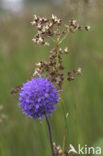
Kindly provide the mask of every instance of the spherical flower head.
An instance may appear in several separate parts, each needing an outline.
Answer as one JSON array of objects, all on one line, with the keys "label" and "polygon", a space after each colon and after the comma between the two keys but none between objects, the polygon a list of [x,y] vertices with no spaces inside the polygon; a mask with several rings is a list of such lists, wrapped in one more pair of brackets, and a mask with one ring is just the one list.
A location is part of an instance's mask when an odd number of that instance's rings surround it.
[{"label": "spherical flower head", "polygon": [[27,83],[24,83],[23,86],[20,91],[19,95],[19,100],[20,108],[22,108],[23,112],[28,116],[30,116],[34,118],[35,119],[39,118],[42,119],[44,115],[45,116],[48,116],[48,114],[52,114],[52,113],[56,108],[55,106],[58,102],[60,98],[59,99],[59,94],[57,88],[49,80],[44,78],[38,77],[39,78],[35,78],[30,81],[27,81]]}]

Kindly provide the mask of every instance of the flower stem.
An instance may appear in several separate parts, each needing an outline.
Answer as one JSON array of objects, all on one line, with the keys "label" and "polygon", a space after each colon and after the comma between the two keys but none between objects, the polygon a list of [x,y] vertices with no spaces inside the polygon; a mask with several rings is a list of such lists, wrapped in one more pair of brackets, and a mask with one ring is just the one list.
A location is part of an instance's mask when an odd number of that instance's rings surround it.
[{"label": "flower stem", "polygon": [[51,148],[52,156],[56,156],[55,155],[53,147],[52,135],[51,130],[50,124],[48,119],[46,115],[45,118],[46,116],[46,121],[48,128],[49,139]]},{"label": "flower stem", "polygon": [[65,33],[67,34],[60,40],[59,44],[60,44],[67,38],[69,33]]},{"label": "flower stem", "polygon": [[57,56],[57,63],[56,61],[57,68],[59,64],[59,60],[58,47],[58,42],[56,42],[56,46]]}]

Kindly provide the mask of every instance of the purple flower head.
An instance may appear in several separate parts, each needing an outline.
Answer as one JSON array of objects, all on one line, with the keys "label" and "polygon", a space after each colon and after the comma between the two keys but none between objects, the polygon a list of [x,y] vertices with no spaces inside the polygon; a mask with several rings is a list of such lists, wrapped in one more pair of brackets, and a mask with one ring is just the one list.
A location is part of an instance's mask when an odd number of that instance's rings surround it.
[{"label": "purple flower head", "polygon": [[35,119],[40,118],[41,120],[44,115],[48,116],[48,114],[52,114],[52,112],[56,109],[55,106],[59,100],[59,93],[57,92],[57,88],[49,80],[39,77],[38,78],[32,79],[33,80],[26,82],[28,83],[23,84],[23,86],[20,91],[19,95],[19,102],[20,106],[25,114],[28,116],[32,116]]}]

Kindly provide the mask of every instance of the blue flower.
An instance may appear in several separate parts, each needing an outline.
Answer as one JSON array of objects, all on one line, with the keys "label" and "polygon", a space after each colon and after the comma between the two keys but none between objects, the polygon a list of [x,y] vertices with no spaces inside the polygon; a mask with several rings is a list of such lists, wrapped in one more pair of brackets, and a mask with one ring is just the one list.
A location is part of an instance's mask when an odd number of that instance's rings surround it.
[{"label": "blue flower", "polygon": [[39,118],[42,119],[44,115],[45,116],[48,116],[48,114],[52,114],[52,113],[55,109],[56,111],[55,104],[57,104],[60,98],[59,99],[59,94],[57,88],[49,80],[44,78],[39,77],[37,78],[30,80],[32,81],[27,81],[27,83],[23,84],[23,86],[20,91],[19,95],[19,101],[20,107],[27,116],[31,116],[35,119]]}]

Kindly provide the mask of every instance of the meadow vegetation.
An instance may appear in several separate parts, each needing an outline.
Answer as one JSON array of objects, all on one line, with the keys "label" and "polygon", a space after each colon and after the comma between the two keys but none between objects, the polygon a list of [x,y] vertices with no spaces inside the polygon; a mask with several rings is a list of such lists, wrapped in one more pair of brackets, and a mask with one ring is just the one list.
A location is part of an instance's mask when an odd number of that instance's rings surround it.
[{"label": "meadow vegetation", "polygon": [[[102,121],[103,117],[103,94],[103,48],[103,9],[102,2],[94,1],[96,5],[82,4],[81,6],[81,10],[77,9],[75,5],[71,8],[65,4],[63,9],[60,5],[60,7],[55,7],[53,8],[48,5],[46,12],[46,7],[40,7],[43,9],[36,9],[36,13],[43,15],[48,13],[48,17],[53,12],[62,18],[64,18],[67,23],[69,18],[74,18],[80,22],[83,25],[87,24],[91,26],[91,29],[89,33],[83,31],[74,33],[63,43],[62,48],[68,45],[69,49],[69,56],[64,58],[64,63],[66,67],[66,71],[74,69],[80,67],[82,68],[82,75],[75,80],[71,82],[65,81],[64,86],[63,100],[65,107],[63,110],[62,102],[57,104],[57,111],[54,112],[51,118],[51,123],[53,134],[53,140],[58,144],[63,145],[63,138],[65,131],[65,126],[64,111],[65,108],[65,113],[69,113],[67,120],[66,143],[66,147],[71,143],[76,147],[78,143],[82,145],[88,144],[88,146],[92,146],[101,140],[101,144],[103,145],[103,125]],[[34,71],[35,63],[39,62],[42,59],[48,59],[49,53],[49,47],[44,46],[36,46],[32,41],[34,30],[30,23],[32,20],[32,16],[35,11],[35,9],[31,11],[26,9],[24,14],[18,16],[5,13],[5,14],[1,16],[0,23],[0,105],[3,105],[5,114],[7,115],[7,119],[0,124],[0,156],[50,156],[50,151],[49,144],[47,136],[47,127],[44,120],[42,122],[38,121],[28,118],[19,111],[17,103],[18,103],[17,96],[12,96],[10,92],[12,88],[25,82],[29,79]],[[51,49],[53,45],[51,43],[50,47]],[[50,7],[50,11],[48,8]]]}]

